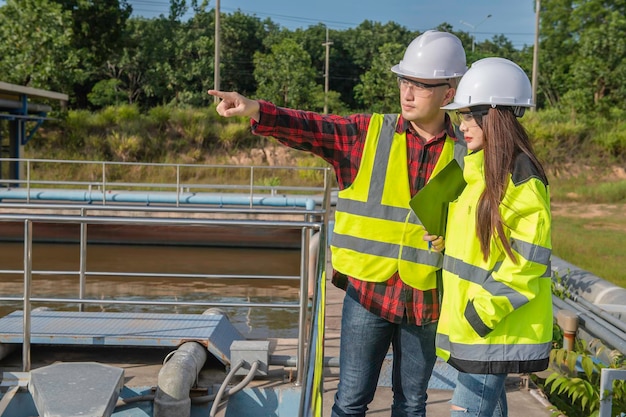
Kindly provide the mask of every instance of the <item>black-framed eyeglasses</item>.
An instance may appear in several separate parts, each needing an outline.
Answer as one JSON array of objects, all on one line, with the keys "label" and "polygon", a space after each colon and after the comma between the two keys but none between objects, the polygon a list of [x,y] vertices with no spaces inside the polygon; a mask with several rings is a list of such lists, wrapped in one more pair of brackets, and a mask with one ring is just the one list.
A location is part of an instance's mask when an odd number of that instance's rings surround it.
[{"label": "black-framed eyeglasses", "polygon": [[420,97],[430,97],[433,93],[433,89],[437,87],[444,86],[451,87],[451,83],[447,82],[432,84],[428,84],[413,80],[403,77],[398,77],[398,86],[402,89],[406,89],[410,88],[414,94]]}]

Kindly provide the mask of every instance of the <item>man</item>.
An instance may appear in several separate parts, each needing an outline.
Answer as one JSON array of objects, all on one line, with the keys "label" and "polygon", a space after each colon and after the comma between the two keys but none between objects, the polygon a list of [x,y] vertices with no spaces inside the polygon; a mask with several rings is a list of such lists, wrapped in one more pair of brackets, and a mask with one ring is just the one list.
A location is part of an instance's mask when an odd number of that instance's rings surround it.
[{"label": "man", "polygon": [[345,117],[281,108],[262,100],[251,100],[237,93],[209,90],[209,94],[221,98],[216,111],[223,116],[249,116],[254,134],[274,137],[287,146],[317,154],[334,167],[340,189],[335,216],[335,226],[331,243],[334,284],[346,291],[342,312],[339,384],[332,413],[333,417],[364,416],[374,396],[382,364],[391,344],[393,348],[393,392],[392,417],[425,417],[428,382],[436,359],[434,343],[439,309],[437,278],[442,255],[429,249],[423,238],[424,229],[410,208],[409,200],[455,156],[461,161],[466,152],[463,141],[456,141],[449,117],[439,108],[453,101],[457,81],[467,69],[464,49],[458,38],[446,32],[428,31],[413,40],[406,50],[402,61],[391,69],[398,77],[401,115],[358,114]]}]

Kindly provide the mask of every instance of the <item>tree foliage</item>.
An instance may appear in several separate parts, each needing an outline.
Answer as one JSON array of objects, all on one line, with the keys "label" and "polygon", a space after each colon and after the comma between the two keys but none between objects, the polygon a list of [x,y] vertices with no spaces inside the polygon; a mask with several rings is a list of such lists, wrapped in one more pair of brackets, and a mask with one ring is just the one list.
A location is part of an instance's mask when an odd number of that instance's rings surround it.
[{"label": "tree foliage", "polygon": [[120,48],[122,44],[126,23],[131,14],[132,9],[125,0],[51,0],[61,6],[64,11],[70,13],[72,26],[71,47],[80,55],[80,67],[83,77],[73,80],[72,91],[72,100],[78,106],[84,107],[88,105],[87,96],[96,83],[102,79],[102,68],[110,55]]},{"label": "tree foliage", "polygon": [[271,31],[276,31],[276,27],[255,17],[246,15],[238,10],[230,15],[226,15],[222,21],[221,41],[222,45],[220,61],[221,88],[230,91],[238,91],[245,95],[251,95],[256,91],[257,85],[254,76],[254,68],[253,57],[256,52],[266,53],[268,49],[262,41]]},{"label": "tree foliage", "polygon": [[66,92],[74,81],[85,79],[84,71],[80,68],[81,52],[72,46],[73,24],[71,14],[54,1],[46,0],[7,0],[5,5],[0,9],[0,69],[3,81],[21,85]]},{"label": "tree foliage", "polygon": [[[215,10],[208,0],[170,0],[169,14],[149,19],[131,16],[132,8],[127,0],[8,0],[0,8],[0,65],[4,81],[69,93],[72,108],[94,109],[123,101],[146,109],[161,105],[206,106],[210,101],[205,90],[213,86],[215,71]],[[321,110],[320,103],[329,102],[336,111],[386,111],[397,106],[397,86],[389,69],[397,63],[407,45],[419,34],[393,22],[381,23],[367,20],[355,27],[344,30],[329,29],[322,23],[290,31],[270,20],[247,15],[239,11],[220,15],[220,88],[273,100],[279,104]],[[541,7],[537,100],[538,108],[556,108],[577,118],[592,113],[610,118],[626,109],[623,99],[626,87],[626,0],[542,0]],[[449,31],[460,37],[466,49],[468,64],[489,56],[501,56],[517,62],[532,76],[534,46],[516,49],[504,33],[476,43],[472,52],[472,34],[454,30],[451,24],[443,22],[435,29]],[[325,95],[327,36],[330,44],[328,51],[329,92]]]},{"label": "tree foliage", "polygon": [[268,54],[256,53],[254,59],[255,68],[254,77],[258,84],[257,95],[272,101],[277,105],[298,108],[310,108],[315,103],[311,96],[317,87],[314,81],[315,73],[311,65],[311,59],[307,52],[294,39],[286,38],[280,43],[273,46]]},{"label": "tree foliage", "polygon": [[608,114],[611,107],[624,108],[623,99],[624,87],[626,80],[626,43],[623,34],[626,29],[626,1],[588,0],[544,0],[541,4],[540,58],[539,85],[542,98],[546,105],[568,108],[579,114],[583,114],[595,111]]},{"label": "tree foliage", "polygon": [[399,93],[396,80],[396,75],[390,71],[389,62],[399,62],[403,57],[405,46],[397,43],[389,43],[381,46],[373,61],[370,69],[361,76],[361,81],[355,88],[355,97],[362,102],[364,107],[374,112],[385,113],[391,113],[398,112],[399,100]]}]

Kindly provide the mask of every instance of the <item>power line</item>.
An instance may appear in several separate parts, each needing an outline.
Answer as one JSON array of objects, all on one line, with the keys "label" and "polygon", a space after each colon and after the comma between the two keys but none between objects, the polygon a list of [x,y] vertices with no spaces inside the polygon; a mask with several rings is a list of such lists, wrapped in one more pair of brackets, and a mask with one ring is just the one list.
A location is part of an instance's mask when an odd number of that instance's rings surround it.
[{"label": "power line", "polygon": [[[248,15],[256,15],[269,18],[273,20],[278,19],[302,24],[313,25],[321,23],[328,27],[337,28],[351,28],[359,26],[362,22],[353,22],[315,19],[298,16],[276,14],[272,14],[250,10],[238,9],[223,7],[221,9],[230,13],[238,11]],[[170,0],[126,0],[128,4],[132,6],[134,15],[167,15],[169,12],[170,4]],[[508,38],[514,36],[534,36],[534,32],[511,32],[507,33],[489,32],[476,32],[474,34],[492,36],[503,35]],[[418,28],[417,30],[421,32],[431,28]],[[515,46],[522,46],[526,43],[514,43]],[[4,4],[5,0],[0,0],[0,7]],[[366,19],[372,21],[372,19]]]},{"label": "power line", "polygon": [[[358,26],[364,22],[353,22],[329,20],[323,20],[291,15],[275,14],[244,9],[223,7],[223,4],[221,8],[222,13],[226,12],[233,13],[238,11],[247,15],[269,18],[273,20],[280,20],[305,25],[309,25],[323,24],[327,27],[337,29],[352,28]],[[135,3],[147,6],[154,6],[147,10],[143,8],[139,9],[132,8],[134,12],[139,14],[139,12],[145,13],[166,14],[169,12],[169,0],[129,0],[129,4],[133,5]],[[534,36],[534,32],[514,32],[506,33],[478,31],[473,34],[492,37],[500,35],[504,35],[508,38],[514,36],[521,36],[530,37]],[[417,28],[418,31],[422,32],[430,28]],[[520,42],[515,44],[515,46],[522,46],[526,44]],[[374,21],[371,18],[366,20]]]}]

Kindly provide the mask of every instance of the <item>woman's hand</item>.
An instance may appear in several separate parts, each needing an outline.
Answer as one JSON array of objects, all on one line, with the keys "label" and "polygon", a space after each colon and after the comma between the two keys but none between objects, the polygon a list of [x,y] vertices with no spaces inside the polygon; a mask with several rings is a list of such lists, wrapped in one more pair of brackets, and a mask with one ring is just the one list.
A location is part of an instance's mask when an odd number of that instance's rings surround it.
[{"label": "woman's hand", "polygon": [[429,242],[429,249],[435,250],[437,252],[443,252],[445,248],[445,241],[443,237],[441,236],[431,235],[426,232],[427,233],[423,236],[423,240]]}]

